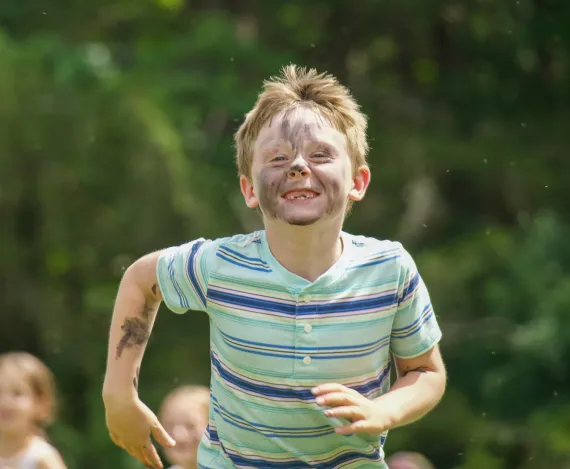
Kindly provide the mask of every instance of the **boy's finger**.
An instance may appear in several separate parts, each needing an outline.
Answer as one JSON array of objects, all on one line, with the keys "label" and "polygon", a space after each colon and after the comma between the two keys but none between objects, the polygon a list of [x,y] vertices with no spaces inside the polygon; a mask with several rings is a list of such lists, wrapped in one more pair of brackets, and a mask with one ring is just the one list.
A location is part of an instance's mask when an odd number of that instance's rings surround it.
[{"label": "boy's finger", "polygon": [[371,430],[371,426],[368,421],[364,420],[360,420],[344,426],[335,428],[335,433],[343,435],[350,435],[361,432],[368,432]]},{"label": "boy's finger", "polygon": [[146,465],[147,464],[144,458],[139,449],[133,446],[127,446],[125,449],[132,457],[138,460],[142,463]]},{"label": "boy's finger", "polygon": [[142,447],[129,447],[129,454],[138,460],[147,467],[152,468],[158,469],[162,469],[162,465],[159,459],[159,465],[156,465],[156,462],[148,458],[144,448],[146,448],[146,444]]},{"label": "boy's finger", "polygon": [[353,421],[360,420],[365,418],[361,408],[357,406],[342,406],[339,407],[328,409],[324,412],[326,417],[331,417],[349,419]]},{"label": "boy's finger", "polygon": [[311,392],[315,395],[320,395],[332,392],[341,392],[346,390],[348,389],[344,386],[338,383],[326,383],[312,388]]},{"label": "boy's finger", "polygon": [[316,403],[321,406],[335,406],[356,405],[355,398],[351,395],[345,392],[333,392],[318,396],[316,399]]},{"label": "boy's finger", "polygon": [[142,447],[142,453],[146,461],[146,464],[150,467],[158,469],[162,469],[163,467],[162,463],[154,445],[153,445],[150,440]]},{"label": "boy's finger", "polygon": [[137,455],[137,459],[141,460],[145,466],[149,468],[153,468],[155,467],[152,461],[147,457],[145,448],[147,447],[143,445],[143,447],[139,449]]},{"label": "boy's finger", "polygon": [[151,427],[151,433],[154,439],[161,445],[165,447],[172,447],[176,445],[175,441],[166,431],[158,421]]}]

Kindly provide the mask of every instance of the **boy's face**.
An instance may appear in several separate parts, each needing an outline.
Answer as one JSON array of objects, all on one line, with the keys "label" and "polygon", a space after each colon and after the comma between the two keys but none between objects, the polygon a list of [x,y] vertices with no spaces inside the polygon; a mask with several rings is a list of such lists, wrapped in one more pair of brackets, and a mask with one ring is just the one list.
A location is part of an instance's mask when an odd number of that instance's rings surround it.
[{"label": "boy's face", "polygon": [[292,225],[303,226],[311,225],[323,219],[343,219],[346,212],[349,199],[355,201],[362,200],[370,179],[370,172],[367,166],[361,167],[353,174],[345,136],[329,124],[321,115],[306,107],[301,107],[294,110],[278,114],[269,124],[262,128],[254,145],[251,180],[244,176],[240,178],[241,188],[248,208],[260,207],[266,221],[279,220]]},{"label": "boy's face", "polygon": [[196,404],[189,397],[185,396],[173,400],[167,404],[163,411],[162,422],[165,429],[176,441],[176,446],[172,448],[165,448],[165,454],[169,461],[173,464],[179,465],[185,468],[192,467],[196,465],[198,447],[202,436],[208,424],[208,416],[203,407]]}]

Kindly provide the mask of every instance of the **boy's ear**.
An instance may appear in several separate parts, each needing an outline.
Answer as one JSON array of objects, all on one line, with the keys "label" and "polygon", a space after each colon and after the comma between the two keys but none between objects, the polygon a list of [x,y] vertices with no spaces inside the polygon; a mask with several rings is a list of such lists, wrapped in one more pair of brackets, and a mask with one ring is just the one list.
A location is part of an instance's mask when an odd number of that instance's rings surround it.
[{"label": "boy's ear", "polygon": [[359,201],[363,199],[370,182],[371,176],[370,168],[366,165],[361,165],[357,170],[353,179],[352,184],[352,188],[349,193],[349,199],[353,201]]},{"label": "boy's ear", "polygon": [[250,178],[244,175],[240,175],[240,188],[246,204],[250,208],[254,208],[259,205],[259,201],[257,198],[253,184]]}]

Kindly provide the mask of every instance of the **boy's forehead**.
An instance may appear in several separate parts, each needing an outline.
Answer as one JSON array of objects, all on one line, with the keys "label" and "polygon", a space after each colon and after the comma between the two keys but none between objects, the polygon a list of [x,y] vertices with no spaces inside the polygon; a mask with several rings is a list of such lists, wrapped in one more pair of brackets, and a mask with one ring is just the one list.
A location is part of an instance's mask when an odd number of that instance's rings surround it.
[{"label": "boy's forehead", "polygon": [[324,141],[334,144],[343,144],[345,140],[344,136],[334,128],[326,118],[319,112],[304,106],[301,106],[296,108],[283,111],[270,120],[261,130],[257,139],[256,146],[262,147],[283,142],[287,142],[297,144],[300,140],[309,141]]}]

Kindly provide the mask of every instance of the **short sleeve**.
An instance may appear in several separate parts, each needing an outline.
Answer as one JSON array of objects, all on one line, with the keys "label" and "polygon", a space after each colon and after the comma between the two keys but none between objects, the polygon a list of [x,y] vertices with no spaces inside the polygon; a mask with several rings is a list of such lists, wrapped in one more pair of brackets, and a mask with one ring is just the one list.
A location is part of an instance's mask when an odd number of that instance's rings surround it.
[{"label": "short sleeve", "polygon": [[428,351],[440,341],[442,334],[435,315],[427,288],[422,279],[410,254],[402,247],[400,259],[400,270],[398,290],[398,303],[391,334],[391,347],[393,354],[401,358],[414,358]]},{"label": "short sleeve", "polygon": [[157,263],[157,276],[162,295],[165,303],[169,309],[176,313],[182,314],[189,310],[205,311],[207,304],[208,277],[212,256],[215,252],[216,245],[212,241],[201,238],[185,244],[166,249],[160,256]]}]

